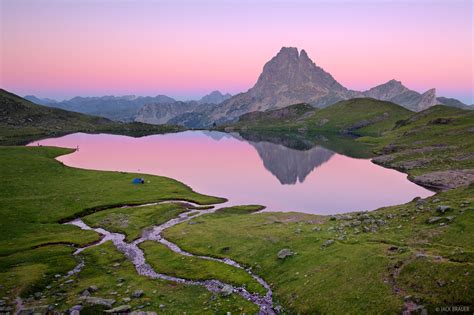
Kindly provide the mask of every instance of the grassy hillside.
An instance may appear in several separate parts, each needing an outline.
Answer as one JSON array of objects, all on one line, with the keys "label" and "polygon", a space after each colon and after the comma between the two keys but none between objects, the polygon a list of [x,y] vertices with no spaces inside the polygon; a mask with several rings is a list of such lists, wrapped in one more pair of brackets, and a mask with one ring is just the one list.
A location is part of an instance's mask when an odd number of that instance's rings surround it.
[{"label": "grassy hillside", "polygon": [[436,189],[448,189],[460,184],[474,181],[474,112],[441,105],[438,105],[415,114],[404,120],[398,122],[394,128],[382,137],[363,137],[356,140],[359,142],[373,145],[375,153],[381,156],[374,159],[376,163],[403,171],[409,174],[412,180],[422,185]]},{"label": "grassy hillside", "polygon": [[360,135],[381,135],[392,128],[398,120],[405,119],[410,116],[412,112],[394,103],[367,98],[357,98],[349,100],[342,101],[323,109],[314,108],[307,104],[297,104],[285,108],[270,111],[249,113],[241,116],[236,124],[225,127],[240,130],[291,130],[340,133]]},{"label": "grassy hillside", "polygon": [[139,123],[126,123],[114,122],[105,118],[97,117],[39,105],[33,103],[7,91],[0,89],[0,145],[4,145],[23,144],[39,138],[61,135],[73,132],[104,132],[136,135],[177,131],[180,127],[161,125],[163,126],[150,125]]},{"label": "grassy hillside", "polygon": [[[88,214],[109,207],[171,199],[189,200],[201,204],[221,203],[223,199],[199,194],[175,180],[157,176],[145,176],[147,183],[143,185],[132,185],[132,178],[143,175],[115,172],[99,172],[70,168],[53,159],[59,155],[70,153],[69,149],[41,147],[0,147],[0,172],[3,176],[0,191],[0,283],[0,297],[8,297],[6,304],[11,304],[17,295],[27,298],[37,292],[43,292],[40,297],[27,300],[29,304],[56,303],[70,307],[75,304],[80,292],[92,284],[100,286],[98,296],[115,298],[110,292],[119,290],[122,295],[127,288],[116,288],[117,277],[123,276],[133,288],[142,289],[149,295],[158,289],[157,298],[152,301],[156,311],[160,303],[165,303],[170,311],[181,313],[189,307],[199,312],[213,313],[202,309],[210,302],[217,311],[246,309],[250,312],[255,306],[234,296],[227,298],[214,300],[205,289],[198,287],[191,288],[173,283],[151,280],[137,275],[132,265],[128,263],[123,255],[111,247],[105,246],[87,251],[84,256],[89,265],[74,282],[63,286],[65,280],[56,278],[56,274],[63,275],[76,266],[77,262],[72,255],[75,246],[81,246],[98,240],[100,236],[96,232],[79,230],[76,226],[59,224],[66,219]],[[181,212],[180,207],[164,206],[155,208],[153,213],[144,209],[140,212],[141,220],[132,221],[135,226],[147,227],[156,222],[161,222]],[[150,214],[154,221],[143,224],[146,218],[150,219]],[[51,293],[54,288],[58,290],[58,295]],[[136,300],[133,304],[138,305],[144,301]],[[119,263],[122,267],[113,267],[113,263]]]}]

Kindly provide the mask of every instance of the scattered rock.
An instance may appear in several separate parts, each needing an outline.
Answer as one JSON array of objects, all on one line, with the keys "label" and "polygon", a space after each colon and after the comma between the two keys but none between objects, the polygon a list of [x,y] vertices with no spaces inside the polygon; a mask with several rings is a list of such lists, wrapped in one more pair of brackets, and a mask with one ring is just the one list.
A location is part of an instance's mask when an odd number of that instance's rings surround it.
[{"label": "scattered rock", "polygon": [[447,283],[443,280],[437,280],[436,282],[439,287],[444,287],[446,284]]},{"label": "scattered rock", "polygon": [[84,297],[80,298],[85,302],[83,303],[94,305],[102,305],[111,308],[112,306],[116,301],[113,299],[107,299],[98,297],[94,297],[88,296],[89,297]]},{"label": "scattered rock", "polygon": [[142,290],[136,290],[132,295],[133,298],[139,298],[143,296],[144,295],[144,291]]},{"label": "scattered rock", "polygon": [[428,256],[426,254],[418,252],[418,253],[415,254],[415,257],[418,258],[425,258]]},{"label": "scattered rock", "polygon": [[321,244],[321,248],[325,248],[333,244],[335,241],[331,239],[324,241],[322,245]]},{"label": "scattered rock", "polygon": [[90,291],[87,289],[81,292],[83,293],[79,294],[84,297],[89,296],[91,295]]},{"label": "scattered rock", "polygon": [[285,259],[287,257],[293,256],[294,254],[295,253],[290,250],[291,249],[285,248],[286,249],[282,249],[278,252],[277,257],[280,259]]},{"label": "scattered rock", "polygon": [[439,205],[436,207],[436,211],[442,214],[443,214],[447,211],[451,210],[452,209],[448,206],[444,205]]},{"label": "scattered rock", "polygon": [[455,216],[448,216],[445,218],[448,222],[452,222],[455,218]]},{"label": "scattered rock", "polygon": [[104,311],[107,313],[118,313],[129,312],[131,310],[131,306],[129,305],[121,305],[123,306],[119,306],[109,310]]},{"label": "scattered rock", "polygon": [[399,247],[397,246],[392,245],[392,246],[389,247],[388,250],[394,252],[394,251],[398,251]]},{"label": "scattered rock", "polygon": [[361,225],[362,223],[361,221],[357,220],[353,221],[352,221],[350,225],[351,227],[355,227]]},{"label": "scattered rock", "polygon": [[341,220],[351,220],[354,218],[350,215],[339,215],[338,219],[339,218]]},{"label": "scattered rock", "polygon": [[442,217],[431,217],[426,221],[430,224],[433,224],[438,222],[442,220]]},{"label": "scattered rock", "polygon": [[395,159],[395,156],[393,155],[381,155],[383,156],[379,156],[372,159],[372,162],[376,164],[382,165],[386,165]]},{"label": "scattered rock", "polygon": [[434,159],[430,158],[422,158],[424,159],[413,160],[403,161],[392,164],[393,167],[403,170],[410,170],[416,168],[420,168],[425,166]]},{"label": "scattered rock", "polygon": [[74,280],[72,279],[68,279],[70,280],[67,280],[63,283],[67,284],[70,284],[74,282]]},{"label": "scattered rock", "polygon": [[89,286],[87,290],[90,292],[94,292],[98,291],[98,287],[96,285],[93,285]]},{"label": "scattered rock", "polygon": [[232,294],[233,292],[233,287],[229,285],[224,285],[220,290],[221,295],[225,297],[226,296],[228,296]]},{"label": "scattered rock", "polygon": [[317,226],[312,229],[312,230],[316,232],[320,232],[321,231],[321,227]]},{"label": "scattered rock", "polygon": [[131,301],[131,298],[127,297],[125,297],[124,299],[123,297],[123,302],[127,303]]}]

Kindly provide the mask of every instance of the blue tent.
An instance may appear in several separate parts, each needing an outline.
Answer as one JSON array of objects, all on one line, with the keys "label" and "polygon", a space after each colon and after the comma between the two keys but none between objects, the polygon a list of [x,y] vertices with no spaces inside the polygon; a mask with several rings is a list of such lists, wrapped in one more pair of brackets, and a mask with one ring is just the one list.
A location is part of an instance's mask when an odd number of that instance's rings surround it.
[{"label": "blue tent", "polygon": [[132,182],[134,184],[144,184],[144,182],[145,182],[143,178],[134,178]]}]

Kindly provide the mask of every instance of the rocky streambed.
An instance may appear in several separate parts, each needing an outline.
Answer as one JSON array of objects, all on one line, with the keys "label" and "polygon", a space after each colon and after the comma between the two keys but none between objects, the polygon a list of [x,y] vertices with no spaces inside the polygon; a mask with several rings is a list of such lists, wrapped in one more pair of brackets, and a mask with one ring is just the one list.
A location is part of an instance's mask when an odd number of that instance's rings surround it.
[{"label": "rocky streambed", "polygon": [[[96,246],[108,241],[112,241],[116,248],[121,252],[133,263],[138,274],[154,279],[160,279],[180,283],[203,286],[212,293],[227,295],[233,293],[238,294],[247,300],[257,305],[260,310],[259,314],[276,314],[277,310],[273,307],[272,291],[268,283],[260,277],[254,274],[251,270],[228,258],[221,259],[213,257],[194,255],[188,252],[184,251],[177,245],[163,238],[161,234],[164,230],[180,223],[188,221],[202,215],[215,212],[216,208],[208,209],[199,209],[199,206],[188,202],[176,201],[165,201],[161,203],[177,202],[184,205],[191,210],[196,211],[196,215],[188,216],[189,212],[182,213],[177,217],[166,222],[143,231],[142,236],[138,239],[130,243],[125,242],[125,235],[120,233],[111,232],[101,228],[92,228],[85,223],[79,218],[66,223],[76,226],[84,230],[92,230],[102,235],[102,239],[99,242],[77,249],[73,255],[78,255],[85,249]],[[215,261],[229,265],[244,270],[266,289],[266,294],[263,296],[256,293],[250,293],[243,287],[238,287],[228,284],[216,279],[211,280],[199,281],[170,276],[156,272],[147,262],[143,250],[137,245],[146,241],[156,241],[162,243],[174,252],[184,256],[193,256],[202,259]],[[69,272],[68,276],[79,272],[85,266],[82,258],[78,266]]]}]

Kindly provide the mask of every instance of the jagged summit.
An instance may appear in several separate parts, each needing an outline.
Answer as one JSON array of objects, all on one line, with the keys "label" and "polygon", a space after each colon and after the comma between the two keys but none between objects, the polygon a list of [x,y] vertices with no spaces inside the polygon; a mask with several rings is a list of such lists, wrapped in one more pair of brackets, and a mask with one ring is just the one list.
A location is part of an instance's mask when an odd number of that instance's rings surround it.
[{"label": "jagged summit", "polygon": [[228,93],[224,94],[217,90],[215,90],[211,92],[211,93],[204,96],[198,101],[198,103],[203,104],[219,104],[228,99],[231,97],[232,97],[232,95]]}]

